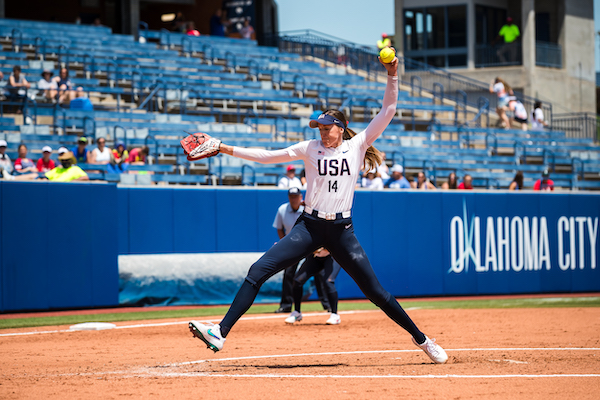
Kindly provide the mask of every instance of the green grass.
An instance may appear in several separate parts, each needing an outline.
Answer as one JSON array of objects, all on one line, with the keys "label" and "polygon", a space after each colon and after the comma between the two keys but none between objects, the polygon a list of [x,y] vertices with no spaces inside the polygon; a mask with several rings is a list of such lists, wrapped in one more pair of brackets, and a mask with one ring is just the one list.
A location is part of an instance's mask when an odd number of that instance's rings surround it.
[{"label": "green grass", "polygon": [[[92,310],[90,314],[8,319],[0,319],[0,329],[63,325],[71,325],[86,322],[115,322],[156,319],[191,318],[198,319],[223,315],[227,312],[228,306],[221,307],[195,308],[176,310],[159,310],[153,311],[151,307],[140,308],[140,311],[99,314],[94,314]],[[414,300],[400,301],[404,308],[409,309],[475,309],[498,308],[583,307],[600,307],[600,297],[548,297],[544,298],[520,298],[510,299],[504,298],[479,300],[481,299],[465,300],[430,300],[424,301]],[[373,310],[378,308],[370,302],[347,302],[341,301],[339,305],[339,311],[364,310]],[[277,306],[272,305],[256,305],[250,308],[247,314],[272,313]],[[318,311],[323,311],[319,303],[310,302],[303,305],[303,312]]]}]

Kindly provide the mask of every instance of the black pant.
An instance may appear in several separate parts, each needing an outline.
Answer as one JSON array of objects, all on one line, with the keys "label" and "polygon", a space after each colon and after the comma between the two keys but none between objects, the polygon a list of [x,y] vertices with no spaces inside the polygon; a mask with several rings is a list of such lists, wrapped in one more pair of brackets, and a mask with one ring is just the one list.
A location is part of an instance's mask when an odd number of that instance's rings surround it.
[{"label": "black pant", "polygon": [[293,296],[293,287],[294,279],[297,269],[298,263],[296,263],[289,267],[284,270],[284,274],[282,282],[282,295],[280,304],[280,308],[287,309],[291,309],[294,301]]},{"label": "black pant", "polygon": [[[293,286],[295,277],[297,272],[298,263],[289,267],[284,270],[284,275],[282,281],[282,295],[280,304],[280,308],[285,309],[291,309],[293,304],[295,303]],[[331,305],[328,296],[327,284],[322,274],[315,274],[314,277],[316,291],[324,310],[328,310],[331,309]]]},{"label": "black pant", "polygon": [[409,332],[419,344],[426,339],[390,293],[381,286],[365,253],[354,233],[354,227],[351,218],[328,221],[303,213],[298,219],[291,232],[269,249],[250,269],[244,283],[238,292],[229,310],[221,323],[221,332],[225,336],[242,315],[250,308],[262,284],[276,273],[295,264],[321,247],[328,249],[332,256],[353,279],[362,291],[373,303],[379,307],[393,320]]},{"label": "black pant", "polygon": [[303,292],[303,286],[310,277],[314,276],[317,285],[323,283],[323,297],[327,299],[329,307],[333,313],[337,313],[337,307],[338,299],[337,290],[335,286],[335,280],[341,267],[330,255],[323,257],[316,257],[309,255],[304,263],[296,274],[294,281],[293,291],[294,295],[294,309],[299,312],[301,311],[301,304]]}]

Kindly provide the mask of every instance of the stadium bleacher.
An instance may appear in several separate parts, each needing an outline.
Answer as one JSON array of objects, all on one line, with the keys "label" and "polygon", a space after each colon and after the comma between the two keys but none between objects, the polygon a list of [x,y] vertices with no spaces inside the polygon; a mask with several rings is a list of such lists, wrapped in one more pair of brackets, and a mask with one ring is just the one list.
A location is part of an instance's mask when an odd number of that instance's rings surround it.
[{"label": "stadium bleacher", "polygon": [[[221,138],[232,144],[273,149],[286,147],[295,141],[313,138],[317,132],[306,127],[313,112],[329,108],[344,110],[354,130],[363,129],[379,109],[384,81],[375,75],[315,58],[281,51],[275,47],[258,46],[256,41],[205,36],[193,37],[171,32],[146,30],[141,32],[142,40],[126,35],[113,34],[109,28],[67,24],[0,19],[0,70],[8,77],[14,65],[19,65],[32,86],[23,104],[11,104],[4,98],[0,104],[0,137],[8,141],[8,155],[15,159],[18,143],[27,143],[33,156],[39,156],[43,145],[72,147],[80,135],[106,138],[109,145],[122,141],[129,147],[150,146],[150,164],[142,168],[151,177],[131,178],[108,173],[107,169],[97,165],[81,165],[95,179],[126,183],[274,185],[284,170],[284,165],[263,165],[222,157],[190,164],[182,155],[178,142],[188,132],[202,131]],[[531,187],[545,168],[550,168],[556,186],[566,189],[600,190],[600,148],[592,140],[571,138],[562,131],[552,130],[537,132],[474,126],[481,109],[467,107],[401,85],[396,118],[375,145],[388,155],[388,163],[402,163],[409,177],[421,169],[439,186],[450,172],[473,175],[476,188],[506,189],[517,171],[524,171],[525,187]],[[81,86],[94,105],[94,111],[77,111],[43,101],[35,87],[43,69],[57,70],[62,67],[69,68],[74,86]],[[21,106],[22,114],[14,113]]]}]

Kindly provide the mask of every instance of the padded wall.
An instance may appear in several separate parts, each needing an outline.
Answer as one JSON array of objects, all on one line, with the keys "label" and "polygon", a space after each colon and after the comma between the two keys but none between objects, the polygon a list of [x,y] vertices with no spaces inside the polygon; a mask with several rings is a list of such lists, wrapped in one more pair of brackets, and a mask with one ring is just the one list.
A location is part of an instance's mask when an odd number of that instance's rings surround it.
[{"label": "padded wall", "polygon": [[[394,295],[403,296],[600,291],[599,240],[600,196],[593,194],[567,193],[449,192],[381,191],[357,191],[353,216],[356,232],[381,282]],[[232,252],[265,252],[278,238],[272,223],[278,206],[287,201],[287,191],[279,189],[225,188],[119,188],[119,198],[130,202],[118,204],[130,212],[119,211],[119,215],[129,215],[129,226],[120,221],[121,230],[129,236],[121,239],[120,254]],[[343,271],[336,282],[341,298],[362,297],[362,292]]]},{"label": "padded wall", "polygon": [[31,182],[0,182],[0,229],[2,233],[0,242],[1,260],[0,277],[1,297],[0,310],[4,311],[94,307],[118,305],[117,224],[117,191],[115,185],[102,184]]}]

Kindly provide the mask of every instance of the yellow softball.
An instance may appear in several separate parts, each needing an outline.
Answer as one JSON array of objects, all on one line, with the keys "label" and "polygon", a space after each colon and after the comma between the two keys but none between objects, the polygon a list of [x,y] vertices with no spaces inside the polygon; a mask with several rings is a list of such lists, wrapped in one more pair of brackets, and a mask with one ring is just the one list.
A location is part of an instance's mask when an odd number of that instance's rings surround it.
[{"label": "yellow softball", "polygon": [[381,50],[379,54],[382,62],[386,63],[390,63],[394,60],[395,56],[395,51],[388,47],[386,47]]}]

